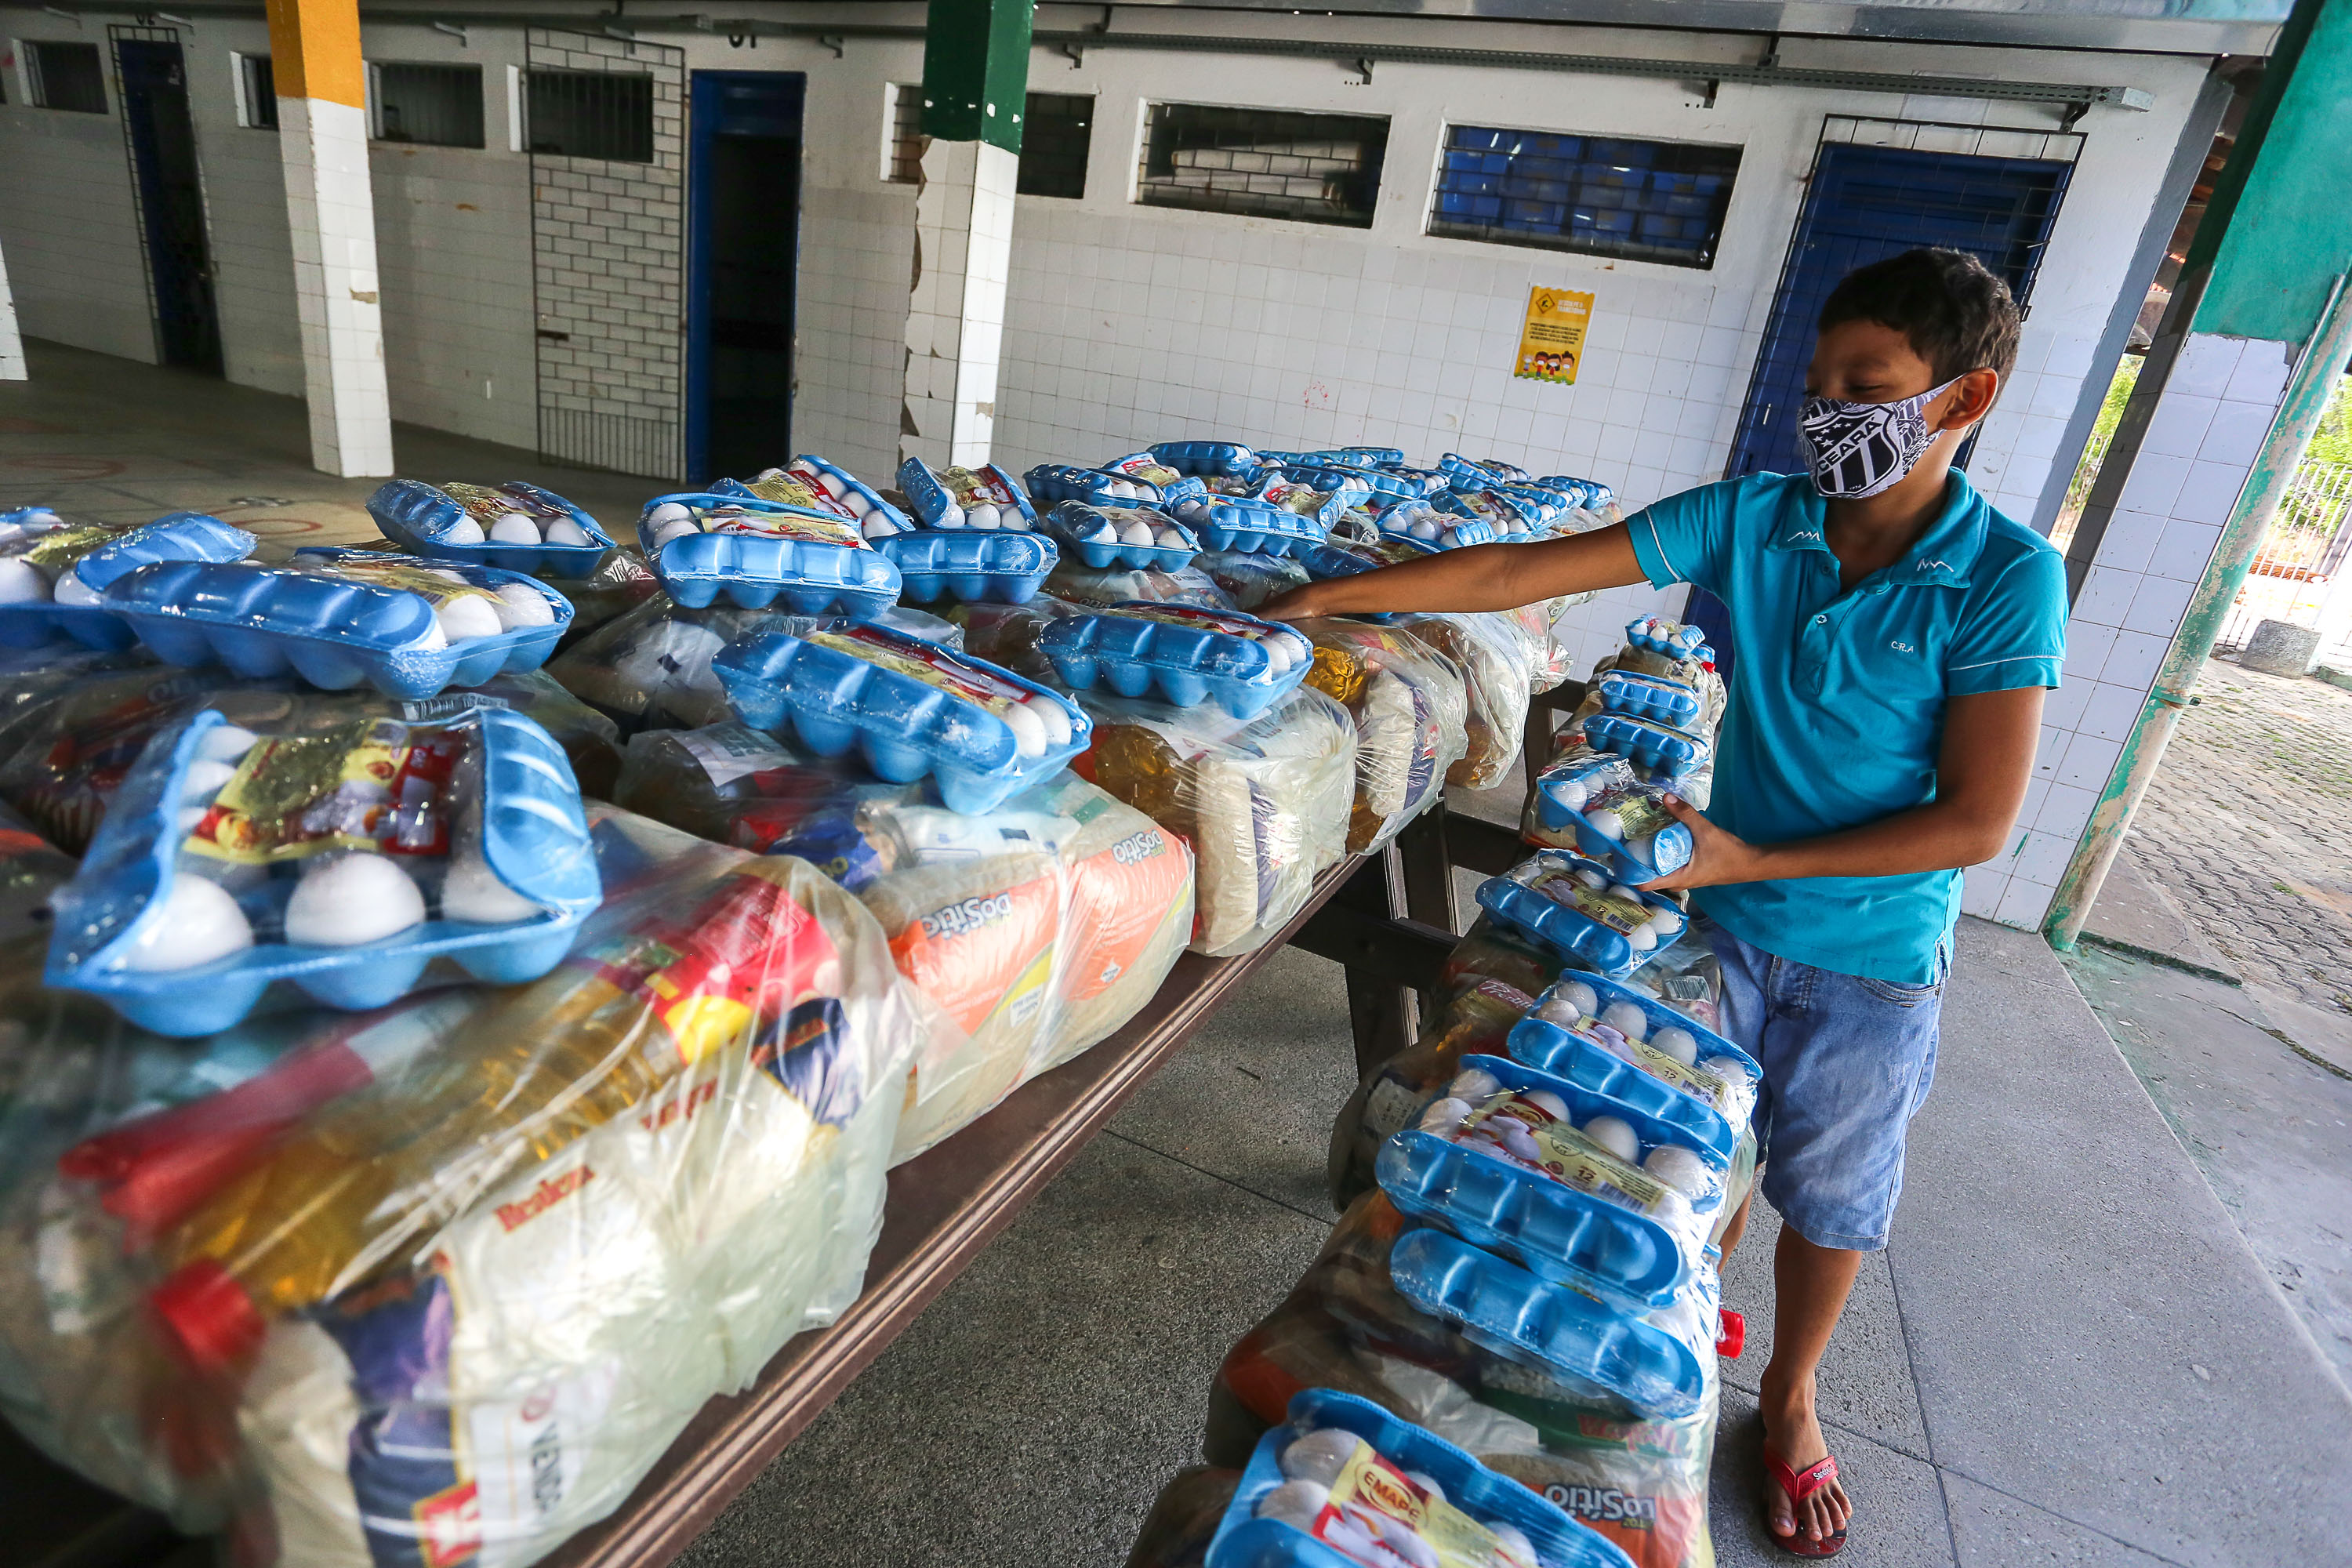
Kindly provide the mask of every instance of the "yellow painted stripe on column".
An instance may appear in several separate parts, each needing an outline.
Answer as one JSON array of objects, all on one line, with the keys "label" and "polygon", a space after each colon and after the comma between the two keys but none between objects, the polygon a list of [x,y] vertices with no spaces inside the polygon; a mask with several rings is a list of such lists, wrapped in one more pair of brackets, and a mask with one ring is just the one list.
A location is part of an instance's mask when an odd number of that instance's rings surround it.
[{"label": "yellow painted stripe on column", "polygon": [[275,91],[283,97],[320,99],[356,108],[365,108],[365,88],[357,0],[266,0]]}]

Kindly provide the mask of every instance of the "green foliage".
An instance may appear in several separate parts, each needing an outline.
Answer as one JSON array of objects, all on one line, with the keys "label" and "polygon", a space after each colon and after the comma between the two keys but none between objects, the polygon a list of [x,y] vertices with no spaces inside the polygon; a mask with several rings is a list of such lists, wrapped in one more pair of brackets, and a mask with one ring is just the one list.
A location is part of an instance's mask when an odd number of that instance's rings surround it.
[{"label": "green foliage", "polygon": [[2126,354],[2121,357],[2095,423],[2091,444],[2101,450],[2116,430],[2136,385],[2145,358],[2137,354]]},{"label": "green foliage", "polygon": [[2352,375],[2340,381],[2325,411],[2305,458],[2307,463],[2352,464]]}]

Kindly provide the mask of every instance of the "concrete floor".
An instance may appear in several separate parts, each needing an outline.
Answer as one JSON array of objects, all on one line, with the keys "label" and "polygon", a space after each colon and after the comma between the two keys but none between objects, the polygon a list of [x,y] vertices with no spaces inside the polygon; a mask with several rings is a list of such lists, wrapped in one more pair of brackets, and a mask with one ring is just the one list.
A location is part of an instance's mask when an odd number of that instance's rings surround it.
[{"label": "concrete floor", "polygon": [[[2281,1290],[2343,1293],[2341,1258],[2304,1245],[2312,1216],[2352,1211],[2314,1172],[2346,1171],[2344,1083],[2262,1031],[2222,1037],[2230,990],[2162,992],[2179,973],[2103,954],[2068,972],[2036,938],[1968,921],[1949,994],[1937,1089],[1914,1129],[1911,1165],[1890,1251],[1870,1262],[1823,1372],[1822,1406],[1860,1514],[1844,1561],[1858,1564],[2352,1565],[2352,1400]],[[1336,967],[1297,952],[1278,954],[1013,1227],[687,1554],[690,1564],[968,1563],[1043,1568],[1118,1562],[1159,1486],[1196,1455],[1209,1381],[1226,1347],[1289,1289],[1332,1220],[1321,1189],[1326,1131],[1350,1086],[1344,996]],[[363,536],[364,482],[309,473],[300,407],[292,401],[34,343],[32,384],[0,384],[0,507],[45,500],[86,516],[139,520],[179,506],[224,512],[286,540]],[[1713,1519],[1723,1563],[1780,1562],[1756,1523],[1753,1381],[1770,1342],[1769,1214],[1726,1269],[1726,1303],[1748,1312],[1751,1349],[1728,1369]],[[523,454],[402,428],[404,472],[537,479],[614,522],[632,515],[652,482],[553,469]],[[2119,1053],[2084,989],[2127,1042]]]}]

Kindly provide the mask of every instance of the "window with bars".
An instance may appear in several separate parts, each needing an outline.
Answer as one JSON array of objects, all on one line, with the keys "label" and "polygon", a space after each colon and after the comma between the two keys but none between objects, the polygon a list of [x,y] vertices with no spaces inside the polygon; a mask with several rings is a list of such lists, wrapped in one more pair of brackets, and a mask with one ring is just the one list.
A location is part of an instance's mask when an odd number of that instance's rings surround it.
[{"label": "window with bars", "polygon": [[530,153],[621,162],[653,162],[653,80],[647,74],[533,68],[528,74],[528,148]]},{"label": "window with bars", "polygon": [[883,179],[894,183],[919,183],[922,143],[920,121],[922,101],[920,84],[891,84],[887,90],[886,135],[882,150]]},{"label": "window with bars", "polygon": [[1084,196],[1094,99],[1091,95],[1027,93],[1017,184],[1017,194],[1076,199]]},{"label": "window with bars", "polygon": [[26,66],[32,101],[36,106],[58,110],[105,114],[107,103],[100,48],[93,43],[27,41]]},{"label": "window with bars", "polygon": [[478,149],[485,145],[482,72],[478,65],[424,63],[371,63],[372,132],[378,141]]},{"label": "window with bars", "polygon": [[278,103],[274,85],[274,73],[271,57],[238,54],[235,56],[237,122],[242,127],[275,131],[278,129]]},{"label": "window with bars", "polygon": [[1370,227],[1375,205],[1389,126],[1385,118],[1157,103],[1149,105],[1136,200],[1146,205]]},{"label": "window with bars", "polygon": [[1448,128],[1428,230],[1431,235],[1706,268],[1713,264],[1740,157],[1738,147],[1662,142],[1456,125]]}]

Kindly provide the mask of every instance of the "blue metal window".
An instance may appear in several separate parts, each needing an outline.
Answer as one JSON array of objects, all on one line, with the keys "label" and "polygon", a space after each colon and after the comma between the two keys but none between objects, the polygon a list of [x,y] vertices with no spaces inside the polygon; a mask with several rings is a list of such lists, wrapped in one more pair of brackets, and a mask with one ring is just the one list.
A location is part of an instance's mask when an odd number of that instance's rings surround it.
[{"label": "blue metal window", "polygon": [[1436,236],[1570,251],[1705,268],[1713,264],[1740,157],[1738,147],[1662,142],[1456,125],[1449,127],[1428,232]]}]

